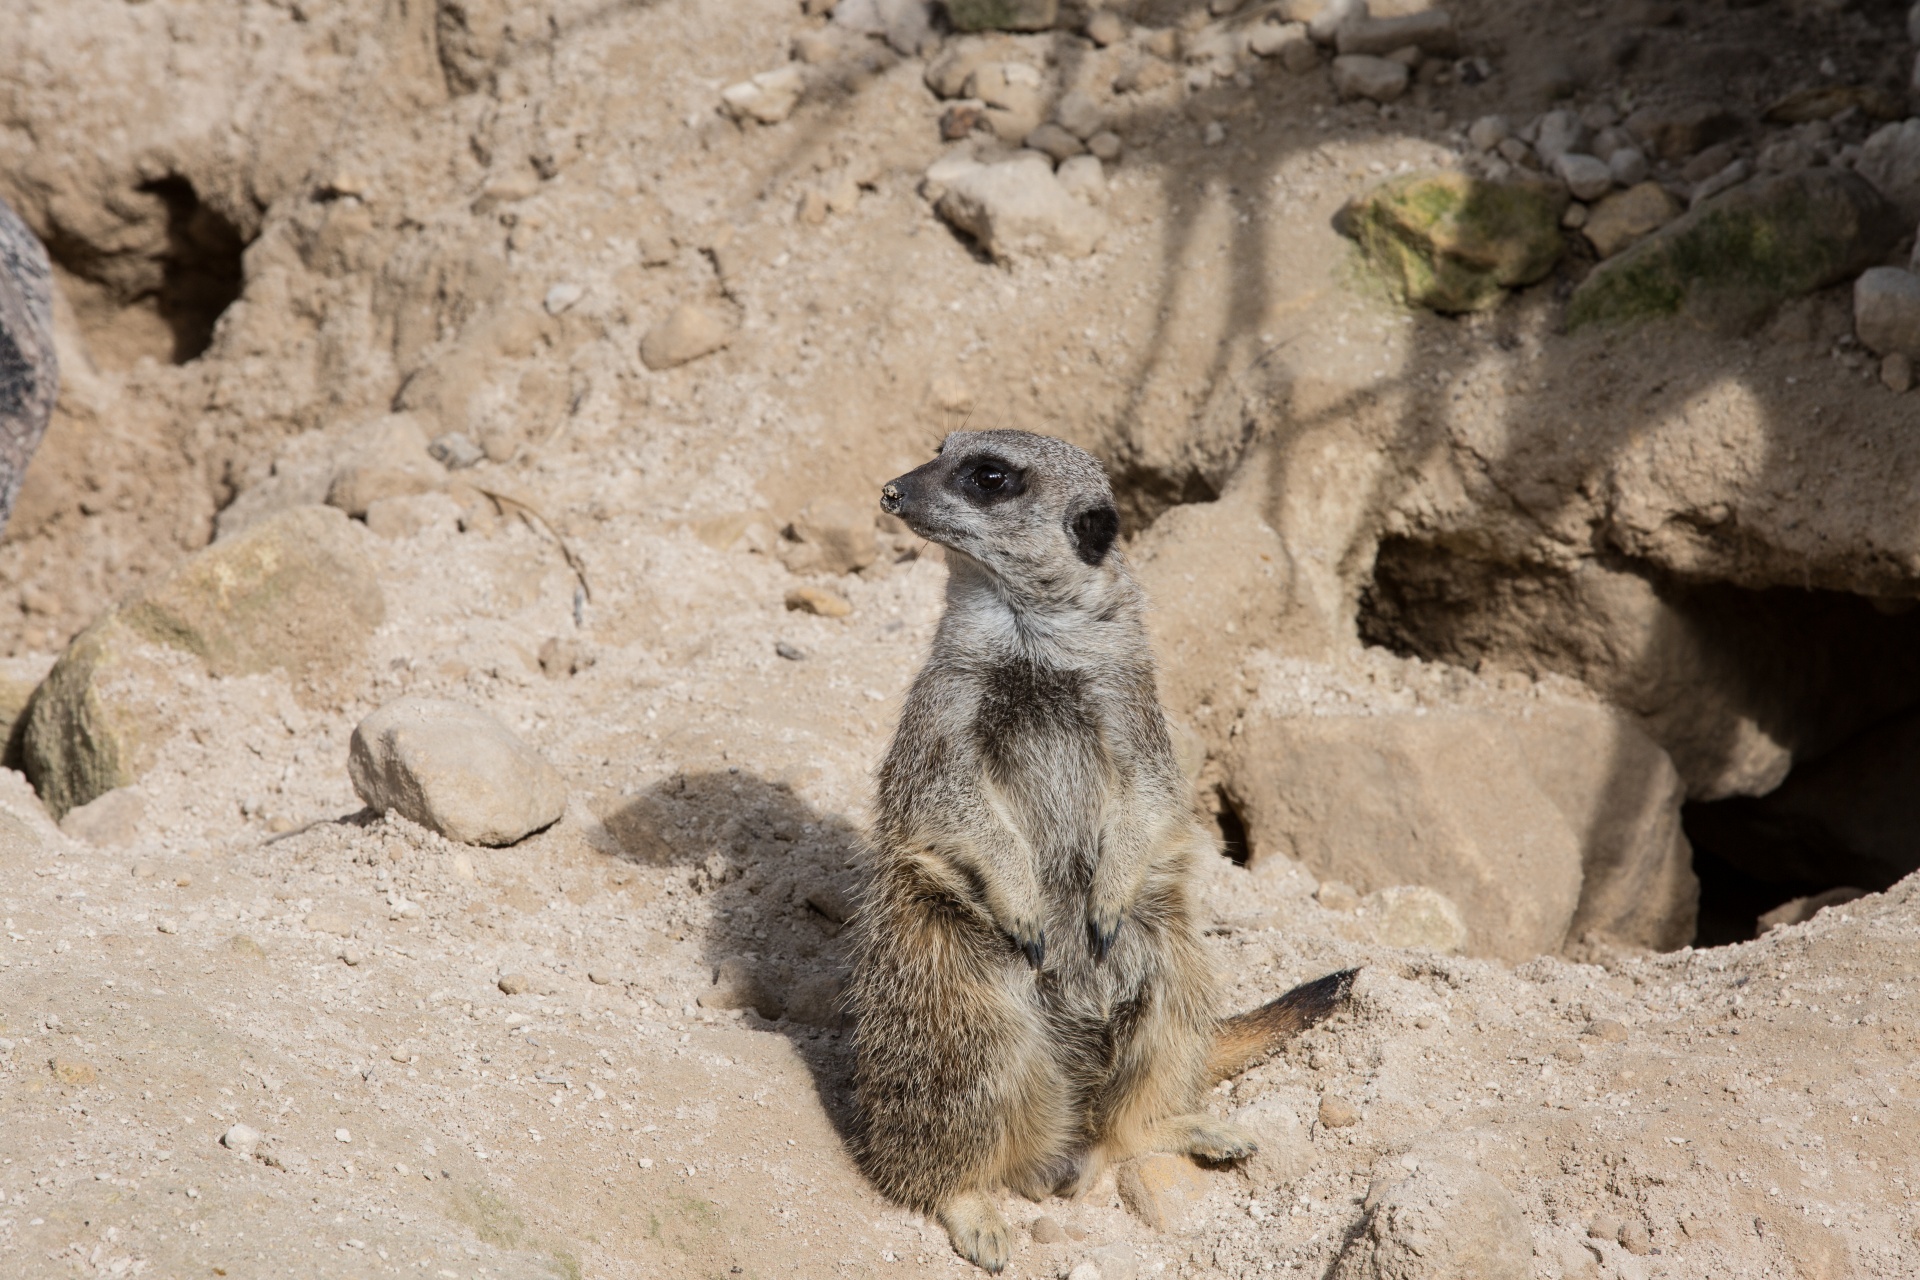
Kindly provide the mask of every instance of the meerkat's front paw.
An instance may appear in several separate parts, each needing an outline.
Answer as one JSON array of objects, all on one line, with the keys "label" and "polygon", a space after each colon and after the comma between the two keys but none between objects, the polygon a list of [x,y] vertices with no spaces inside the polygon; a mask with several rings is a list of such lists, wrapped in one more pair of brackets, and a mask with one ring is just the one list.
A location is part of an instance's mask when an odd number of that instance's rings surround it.
[{"label": "meerkat's front paw", "polygon": [[1039,920],[1031,917],[1017,917],[1002,927],[1017,948],[1023,953],[1032,969],[1038,972],[1043,966],[1046,950],[1045,931]]},{"label": "meerkat's front paw", "polygon": [[953,1198],[938,1212],[939,1219],[947,1229],[956,1252],[971,1262],[991,1273],[1000,1273],[1010,1258],[1011,1233],[1005,1218],[985,1196],[977,1192],[967,1192]]},{"label": "meerkat's front paw", "polygon": [[1090,941],[1096,961],[1104,961],[1110,951],[1124,921],[1124,913],[1120,906],[1090,902],[1087,917]]},{"label": "meerkat's front paw", "polygon": [[1206,1116],[1196,1116],[1177,1120],[1170,1148],[1212,1162],[1232,1162],[1252,1156],[1258,1151],[1258,1142],[1248,1130],[1235,1123]]}]

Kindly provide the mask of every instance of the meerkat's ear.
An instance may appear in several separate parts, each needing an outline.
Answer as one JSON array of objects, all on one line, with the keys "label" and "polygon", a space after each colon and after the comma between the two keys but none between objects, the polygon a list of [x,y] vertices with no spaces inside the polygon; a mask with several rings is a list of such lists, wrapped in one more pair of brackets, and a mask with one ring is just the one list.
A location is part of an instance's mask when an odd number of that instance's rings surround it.
[{"label": "meerkat's ear", "polygon": [[1080,560],[1091,566],[1099,565],[1111,549],[1119,530],[1117,509],[1110,505],[1101,505],[1083,510],[1071,517],[1068,523],[1068,530]]}]

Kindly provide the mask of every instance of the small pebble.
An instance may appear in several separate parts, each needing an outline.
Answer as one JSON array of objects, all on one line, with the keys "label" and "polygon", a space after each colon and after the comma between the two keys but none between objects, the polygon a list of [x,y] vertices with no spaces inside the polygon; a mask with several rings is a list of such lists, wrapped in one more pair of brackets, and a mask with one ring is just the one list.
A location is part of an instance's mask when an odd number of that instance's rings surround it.
[{"label": "small pebble", "polygon": [[1650,1233],[1645,1223],[1635,1217],[1627,1220],[1619,1227],[1616,1238],[1623,1248],[1635,1256],[1647,1256],[1651,1249]]},{"label": "small pebble", "polygon": [[1118,134],[1109,130],[1103,130],[1092,135],[1087,141],[1088,150],[1101,161],[1110,163],[1118,159],[1123,149],[1123,142]]},{"label": "small pebble", "polygon": [[616,981],[615,975],[610,971],[602,969],[589,970],[589,981],[596,985],[609,985]]},{"label": "small pebble", "polygon": [[1884,385],[1891,391],[1897,394],[1903,394],[1913,387],[1914,373],[1912,361],[1905,353],[1896,352],[1888,355],[1882,360],[1880,368],[1880,377]]},{"label": "small pebble", "polygon": [[1360,1113],[1348,1101],[1334,1094],[1327,1094],[1322,1097],[1318,1110],[1319,1121],[1325,1128],[1345,1128],[1356,1124],[1361,1120]]},{"label": "small pebble", "polygon": [[351,1143],[352,1137],[350,1130],[343,1128],[337,1128],[334,1132],[334,1136],[336,1140],[342,1143]]},{"label": "small pebble", "polygon": [[1058,1244],[1065,1243],[1068,1237],[1064,1228],[1058,1220],[1048,1215],[1043,1215],[1034,1219],[1030,1227],[1030,1233],[1034,1241],[1041,1244]]},{"label": "small pebble", "polygon": [[363,954],[358,948],[349,947],[340,952],[340,957],[344,963],[351,967],[356,967],[363,963],[365,958]]},{"label": "small pebble", "polygon": [[519,973],[508,973],[500,976],[497,980],[497,986],[503,993],[511,996],[525,993],[530,987],[530,981],[526,975]]},{"label": "small pebble", "polygon": [[806,653],[794,645],[784,640],[779,640],[774,647],[778,657],[791,661],[803,661],[806,657]]},{"label": "small pebble", "polygon": [[824,617],[841,618],[849,616],[853,611],[852,605],[844,597],[824,588],[807,586],[795,588],[785,594],[785,607],[791,611],[804,612]]},{"label": "small pebble", "polygon": [[152,863],[147,861],[139,861],[132,864],[131,873],[136,879],[150,879],[156,875],[156,870]]}]

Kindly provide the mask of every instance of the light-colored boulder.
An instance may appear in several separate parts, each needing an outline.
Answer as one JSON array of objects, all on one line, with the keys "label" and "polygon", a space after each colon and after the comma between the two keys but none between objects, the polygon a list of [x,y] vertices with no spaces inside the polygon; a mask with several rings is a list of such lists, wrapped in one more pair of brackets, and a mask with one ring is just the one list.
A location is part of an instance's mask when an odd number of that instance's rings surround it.
[{"label": "light-colored boulder", "polygon": [[1564,188],[1542,182],[1494,183],[1458,173],[1435,173],[1392,180],[1356,199],[1342,214],[1342,229],[1359,242],[1364,255],[1394,291],[1414,303],[1447,313],[1484,309],[1497,304],[1508,289],[1536,282],[1552,270],[1565,248],[1559,223],[1568,198]]},{"label": "light-colored boulder", "polygon": [[1854,171],[1867,180],[1898,208],[1908,226],[1920,219],[1920,116],[1883,126],[1871,135],[1862,146]]},{"label": "light-colored boulder", "polygon": [[1626,190],[1607,195],[1592,208],[1582,231],[1602,259],[1610,258],[1671,221],[1683,212],[1683,207],[1674,196],[1658,183],[1643,182]]},{"label": "light-colored boulder", "polygon": [[1332,1280],[1533,1280],[1533,1239],[1514,1199],[1498,1181],[1464,1161],[1422,1158],[1413,1172],[1396,1162],[1377,1175],[1366,1199],[1363,1227],[1347,1244],[1333,1268]]},{"label": "light-colored boulder", "polygon": [[1580,843],[1559,808],[1532,778],[1522,745],[1499,715],[1465,710],[1373,714],[1279,715],[1257,703],[1245,713],[1224,759],[1227,790],[1249,831],[1253,863],[1276,856],[1292,857],[1320,878],[1343,880],[1365,893],[1400,885],[1427,885],[1454,900],[1468,924],[1468,952],[1517,960],[1560,949],[1579,904],[1582,876]]},{"label": "light-colored boulder", "polygon": [[364,518],[371,505],[384,499],[416,495],[445,489],[448,468],[433,456],[427,435],[416,414],[392,414],[367,424],[349,436],[349,445],[334,468],[324,501],[354,517]]},{"label": "light-colored boulder", "polygon": [[1911,358],[1920,357],[1920,275],[1897,267],[1873,267],[1862,273],[1855,282],[1853,296],[1856,334],[1862,343],[1877,354],[1899,353]]},{"label": "light-colored boulder", "polygon": [[497,846],[511,844],[559,820],[566,806],[567,786],[553,766],[488,713],[463,704],[439,699],[404,697],[363,718],[351,737],[348,768],[356,793],[373,809],[393,812],[458,842]]},{"label": "light-colored boulder", "polygon": [[722,102],[728,113],[737,119],[757,121],[762,124],[777,124],[789,118],[798,103],[806,85],[798,67],[786,66],[757,74],[749,80],[730,85],[721,92]]},{"label": "light-colored boulder", "polygon": [[1382,103],[1393,102],[1403,95],[1409,83],[1410,73],[1405,64],[1394,60],[1367,55],[1343,55],[1335,58],[1331,65],[1333,87],[1338,96],[1344,100],[1360,98]]},{"label": "light-colored boulder", "polygon": [[935,207],[943,218],[975,239],[997,261],[1025,255],[1056,255],[1078,258],[1092,254],[1109,230],[1105,214],[1073,196],[1061,185],[1044,157],[1032,156],[997,164],[963,168],[949,177]]},{"label": "light-colored boulder", "polygon": [[733,325],[715,308],[698,302],[682,303],[664,318],[652,325],[642,339],[640,351],[642,359],[649,369],[660,371],[678,366],[725,348],[733,339]]},{"label": "light-colored boulder", "polygon": [[1139,1219],[1159,1231],[1180,1234],[1193,1228],[1197,1211],[1210,1186],[1208,1176],[1185,1157],[1155,1152],[1122,1165],[1117,1172],[1118,1189],[1123,1203]]},{"label": "light-colored boulder", "polygon": [[1258,1151],[1241,1164],[1241,1169],[1256,1186],[1263,1190],[1283,1189],[1312,1170],[1315,1157],[1307,1127],[1301,1122],[1296,1106],[1284,1098],[1268,1097],[1239,1108],[1228,1117],[1254,1135],[1258,1143]]},{"label": "light-colored boulder", "polygon": [[77,636],[42,683],[28,710],[22,751],[27,774],[55,816],[135,780],[148,768],[171,723],[161,704],[173,687],[180,654],[189,655],[214,677],[285,671],[299,697],[323,697],[359,659],[372,632],[385,618],[385,606],[375,570],[362,552],[349,519],[333,508],[306,506],[282,512],[191,557]]}]

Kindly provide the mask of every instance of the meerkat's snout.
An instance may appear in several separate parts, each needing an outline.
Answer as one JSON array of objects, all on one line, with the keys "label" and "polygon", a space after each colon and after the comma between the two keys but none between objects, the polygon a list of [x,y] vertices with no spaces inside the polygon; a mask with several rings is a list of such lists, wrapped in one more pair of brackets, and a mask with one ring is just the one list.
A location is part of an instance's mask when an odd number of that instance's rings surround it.
[{"label": "meerkat's snout", "polygon": [[899,514],[904,495],[896,483],[888,483],[881,489],[880,505],[883,512],[895,515]]}]

